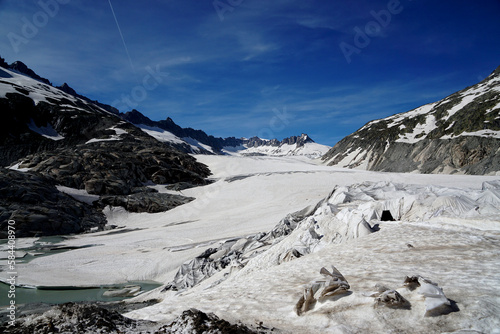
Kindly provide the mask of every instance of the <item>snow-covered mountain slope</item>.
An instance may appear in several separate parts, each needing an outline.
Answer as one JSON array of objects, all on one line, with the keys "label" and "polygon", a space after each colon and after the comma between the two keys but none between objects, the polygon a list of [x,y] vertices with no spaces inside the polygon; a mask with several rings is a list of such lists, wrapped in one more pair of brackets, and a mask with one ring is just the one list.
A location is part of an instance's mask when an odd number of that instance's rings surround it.
[{"label": "snow-covered mountain slope", "polygon": [[116,115],[86,100],[69,94],[44,82],[32,78],[22,73],[6,68],[0,68],[0,108],[2,115],[2,121],[0,125],[0,155],[1,165],[5,166],[31,153],[85,143],[93,139],[98,140],[111,138],[119,139],[127,134],[137,137],[146,137],[142,132],[124,121]]},{"label": "snow-covered mountain slope", "polygon": [[136,124],[136,126],[149,135],[161,142],[169,143],[178,148],[186,152],[198,154],[203,153],[214,154],[213,148],[194,139],[189,137],[180,138],[173,134],[173,133],[163,129],[156,127],[149,126],[144,124]]},{"label": "snow-covered mountain slope", "polygon": [[440,101],[426,105],[410,111],[370,122],[357,131],[342,140],[322,157],[327,164],[337,166],[382,171],[437,173],[495,174],[500,171],[500,66],[482,82],[451,95]]},{"label": "snow-covered mountain slope", "polygon": [[[19,284],[63,286],[72,285],[83,286],[153,280],[166,284],[173,280],[180,266],[212,248],[224,245],[241,249],[243,258],[190,289],[180,292],[160,292],[163,287],[150,294],[141,296],[142,300],[158,298],[164,302],[126,315],[135,318],[165,321],[174,319],[187,309],[194,307],[234,322],[238,320],[251,324],[262,322],[265,327],[276,327],[286,333],[389,332],[454,332],[463,329],[490,332],[500,324],[496,311],[499,307],[500,293],[495,279],[499,274],[500,238],[498,232],[498,185],[493,176],[425,175],[382,173],[344,169],[315,164],[299,157],[235,156],[199,155],[197,159],[211,168],[215,182],[206,186],[183,190],[182,194],[197,199],[167,212],[151,214],[128,213],[118,207],[105,209],[109,224],[119,225],[118,229],[76,236],[63,241],[64,247],[88,247],[38,258],[17,265]],[[333,264],[350,284],[349,293],[319,302],[299,317],[293,309],[312,280],[323,280],[320,270],[323,266],[330,271]],[[437,317],[425,317],[426,302],[418,290],[407,291],[401,287],[406,276],[420,275],[438,284],[448,298],[455,301],[460,311]],[[309,207],[310,216],[304,217],[291,233],[272,239],[258,239],[264,246],[260,248],[243,241],[268,234],[289,214]],[[382,284],[396,290],[411,303],[411,310],[374,307],[377,298],[368,296],[376,291],[375,284]],[[18,250],[31,245],[37,238],[18,238]],[[390,210],[397,222],[381,222],[382,210]],[[359,233],[362,219],[376,232]],[[153,186],[162,192],[165,187]],[[281,257],[291,261],[277,261]]]},{"label": "snow-covered mountain slope", "polygon": [[[7,98],[7,94],[12,93],[17,93],[29,97],[37,106],[41,101],[50,104],[54,104],[58,101],[66,99],[72,104],[83,103],[89,108],[93,108],[95,106],[90,106],[89,103],[85,103],[71,95],[64,92],[46,83],[34,79],[16,71],[4,68],[0,68],[0,98]],[[68,108],[73,106],[71,104]]]},{"label": "snow-covered mountain slope", "polygon": [[157,121],[153,121],[135,109],[124,113],[120,113],[120,117],[133,124],[144,132],[163,143],[167,143],[186,153],[203,154],[214,154],[218,149],[217,143],[219,138],[214,138],[213,136],[209,136],[204,132],[200,130],[196,130],[189,128],[183,128],[178,125],[169,117],[165,120]]},{"label": "snow-covered mountain slope", "polygon": [[[102,230],[105,223],[104,216],[95,224],[87,223],[93,217],[82,217],[96,210],[90,205],[82,209],[75,202],[58,200],[67,196],[58,192],[54,185],[59,185],[85,191],[97,195],[111,195],[102,200],[127,207],[134,201],[134,210],[153,211],[182,204],[184,200],[152,193],[144,184],[173,184],[181,182],[190,185],[205,184],[210,171],[192,157],[173,148],[174,145],[163,143],[111,112],[85,98],[72,95],[52,86],[49,81],[40,77],[19,62],[10,67],[2,63],[0,70],[0,111],[2,119],[0,123],[0,170],[3,175],[0,190],[3,194],[0,215],[0,238],[5,238],[9,219],[16,221],[16,236],[25,236],[82,233],[94,228]],[[65,203],[66,215],[60,215],[61,206],[58,202]],[[45,191],[43,184],[50,185],[50,191]],[[12,68],[18,68],[29,74],[19,72]],[[13,172],[2,168],[9,167]]]},{"label": "snow-covered mountain slope", "polygon": [[159,121],[153,121],[136,110],[133,110],[129,112],[121,114],[121,117],[135,125],[153,137],[163,142],[171,143],[189,153],[243,155],[291,156],[304,156],[310,158],[318,158],[324,155],[331,147],[316,143],[306,134],[286,138],[281,141],[274,139],[269,140],[253,137],[249,139],[232,137],[226,138],[215,137],[207,134],[201,130],[195,130],[191,128],[183,128],[178,125],[169,117],[165,120]]},{"label": "snow-covered mountain slope", "polygon": [[304,156],[310,158],[318,158],[324,155],[331,147],[316,143],[307,134],[303,134],[300,136],[295,136],[283,139],[281,142],[275,139],[271,140],[266,140],[255,137],[248,139],[242,139],[242,145],[235,147],[224,147],[223,152],[228,154],[249,155],[283,156]]},{"label": "snow-covered mountain slope", "polygon": [[[6,117],[4,125],[5,129],[0,136],[4,138],[8,144],[3,151],[4,155],[9,151],[12,156],[5,157],[3,163],[9,163],[20,158],[24,155],[45,149],[109,140],[121,140],[122,136],[129,134],[140,139],[144,139],[150,135],[160,141],[188,153],[195,153],[212,152],[210,147],[190,138],[181,139],[162,129],[141,124],[137,126],[144,131],[139,131],[136,127],[120,118],[117,113],[111,112],[114,108],[89,99],[78,94],[66,84],[60,87],[53,87],[46,79],[38,80],[39,76],[20,62],[16,62],[14,68],[21,68],[32,76],[8,68],[0,68],[0,96],[2,111]],[[23,149],[17,150],[16,145],[21,145]],[[61,142],[54,143],[45,139]],[[27,138],[19,139],[26,134]]]}]

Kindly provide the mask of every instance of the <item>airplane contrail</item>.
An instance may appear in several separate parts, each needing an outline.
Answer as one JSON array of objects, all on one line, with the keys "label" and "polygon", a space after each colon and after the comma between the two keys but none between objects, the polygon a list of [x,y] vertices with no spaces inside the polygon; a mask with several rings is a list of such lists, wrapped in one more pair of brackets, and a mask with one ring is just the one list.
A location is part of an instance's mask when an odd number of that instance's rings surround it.
[{"label": "airplane contrail", "polygon": [[108,0],[112,13],[118,29],[120,35],[129,61],[130,63],[130,65],[134,73],[135,73],[135,69],[132,62],[129,51],[124,38],[119,24],[115,13],[112,5],[111,0]]}]

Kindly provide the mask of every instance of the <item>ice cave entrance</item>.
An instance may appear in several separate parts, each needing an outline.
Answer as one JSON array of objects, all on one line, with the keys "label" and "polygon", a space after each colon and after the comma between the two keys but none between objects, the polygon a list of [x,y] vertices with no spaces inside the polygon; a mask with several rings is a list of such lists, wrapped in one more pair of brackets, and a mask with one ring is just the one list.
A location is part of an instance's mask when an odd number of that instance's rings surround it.
[{"label": "ice cave entrance", "polygon": [[384,210],[383,212],[382,210],[381,221],[395,221],[395,220],[392,215],[390,211],[388,210]]}]

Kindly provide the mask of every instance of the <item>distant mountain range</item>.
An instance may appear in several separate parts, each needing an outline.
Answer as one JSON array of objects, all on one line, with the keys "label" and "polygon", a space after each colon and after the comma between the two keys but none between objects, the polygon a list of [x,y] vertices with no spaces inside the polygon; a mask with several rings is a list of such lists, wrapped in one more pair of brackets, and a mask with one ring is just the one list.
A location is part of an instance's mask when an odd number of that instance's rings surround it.
[{"label": "distant mountain range", "polygon": [[[297,332],[339,330],[375,332],[390,328],[415,328],[414,332],[446,331],[463,332],[459,328],[473,328],[487,332],[496,323],[494,296],[485,292],[497,282],[477,277],[498,265],[496,244],[500,197],[500,180],[482,182],[482,190],[467,188],[480,182],[467,177],[454,188],[442,187],[422,176],[412,185],[386,181],[390,179],[411,179],[393,174],[330,172],[334,169],[285,159],[242,158],[214,159],[214,177],[199,155],[194,158],[190,153],[259,156],[306,156],[333,166],[392,172],[489,174],[500,175],[500,67],[481,82],[438,101],[407,112],[372,121],[331,148],[314,142],[307,134],[282,139],[242,138],[218,138],[196,129],[179,127],[171,118],[155,122],[136,110],[123,113],[79,94],[66,83],[57,88],[22,63],[7,64],[0,59],[0,240],[10,238],[15,225],[15,238],[34,237],[22,242],[23,248],[16,250],[16,270],[25,270],[28,282],[16,282],[20,287],[42,288],[40,282],[49,282],[45,289],[68,290],[94,286],[114,297],[137,296],[127,309],[123,303],[66,303],[45,312],[43,304],[27,304],[20,310],[27,314],[13,328],[20,334],[50,327],[91,332],[118,331],[185,332],[212,329],[230,333],[271,333],[283,331],[263,323],[281,326],[290,319]],[[191,308],[168,324],[157,324],[152,320],[164,320],[187,305],[198,305],[202,299],[204,308],[227,311],[232,319],[246,311],[254,326],[235,325]],[[461,303],[448,299],[439,285],[419,275],[436,271]],[[141,287],[134,277],[168,283],[140,297]],[[37,238],[44,236],[60,236],[112,230],[87,237],[63,237],[61,243]],[[232,159],[236,167],[220,173],[218,164]],[[287,214],[270,231],[262,230],[283,212]],[[1,282],[8,288],[12,279],[6,269]],[[361,325],[360,314],[383,319],[377,324],[367,317]],[[169,215],[143,215],[167,211],[186,204]],[[455,268],[461,269],[459,285],[453,281]],[[449,256],[457,260],[444,267],[441,259]],[[104,283],[124,281],[119,289]],[[128,313],[126,318],[102,305]],[[136,307],[162,303],[139,311]],[[446,247],[441,247],[444,240],[454,240]],[[315,200],[324,190],[329,196]],[[182,192],[185,188],[203,187],[192,191]],[[347,319],[351,327],[339,327]],[[335,266],[322,267],[333,259]],[[488,262],[477,261],[478,253]],[[181,265],[174,275],[175,261]]]},{"label": "distant mountain range", "polygon": [[114,108],[92,100],[79,94],[67,84],[56,87],[19,61],[9,65],[0,58],[0,110],[2,117],[0,128],[0,229],[0,238],[5,237],[6,225],[9,220],[16,220],[16,235],[20,237],[80,233],[108,228],[102,209],[108,205],[120,206],[131,212],[156,212],[165,211],[193,200],[193,198],[159,192],[146,184],[167,185],[179,189],[208,184],[209,169],[187,153],[220,154],[305,155],[318,158],[330,148],[315,143],[306,135],[288,138],[282,141],[258,139],[216,138],[200,130],[180,127],[169,118],[163,121],[154,122],[135,110],[121,114]]},{"label": "distant mountain range", "polygon": [[479,83],[451,95],[437,102],[428,104],[407,112],[372,121],[339,142],[322,157],[323,161],[332,166],[366,169],[376,171],[399,172],[485,174],[494,174],[500,172],[500,66],[489,76]]},{"label": "distant mountain range", "polygon": [[171,143],[182,147],[188,152],[196,153],[217,154],[267,155],[277,156],[298,155],[302,155],[317,159],[327,152],[330,147],[328,146],[315,143],[308,135],[304,134],[300,136],[293,136],[280,141],[276,139],[263,139],[256,137],[248,138],[250,139],[233,137],[225,138],[215,137],[207,134],[203,131],[190,128],[183,128],[178,125],[169,117],[165,120],[159,121],[153,121],[136,110],[120,114],[121,117],[140,128],[147,133],[158,140]]},{"label": "distant mountain range", "polygon": [[436,173],[491,174],[500,170],[500,67],[480,83],[453,94],[440,101],[423,106],[410,111],[370,122],[357,131],[341,140],[333,148],[316,143],[306,134],[283,139],[239,138],[233,137],[225,138],[215,137],[203,131],[179,126],[169,116],[165,120],[153,121],[135,109],[121,114],[114,107],[94,101],[79,94],[66,83],[59,87],[53,87],[48,79],[42,78],[20,61],[9,64],[0,59],[0,94],[0,107],[5,115],[0,126],[0,157],[4,166],[8,165],[29,154],[82,144],[90,140],[102,140],[121,137],[115,133],[117,128],[141,138],[152,138],[184,153],[245,155],[271,155],[275,156],[302,155],[314,158],[322,157],[323,161],[329,165],[378,171]]},{"label": "distant mountain range", "polygon": [[[185,153],[216,154],[240,154],[263,155],[305,155],[310,157],[319,158],[331,147],[315,143],[308,135],[294,136],[279,141],[275,139],[266,140],[255,137],[249,139],[232,137],[226,138],[215,137],[200,130],[179,127],[170,117],[160,121],[153,121],[135,109],[121,114],[116,108],[93,100],[79,94],[66,83],[58,87],[53,87],[49,80],[41,77],[22,62],[17,61],[9,65],[0,58],[0,66],[16,74],[23,74],[36,81],[29,82],[24,80],[29,97],[29,92],[43,91],[42,96],[46,96],[50,102],[62,105],[70,109],[72,103],[79,104],[78,108],[98,110],[107,118],[117,115],[123,119],[135,125],[145,133]],[[34,132],[40,134],[47,139],[65,139],[57,143],[45,140],[22,140],[21,151],[17,145],[7,140],[9,147],[5,147],[2,153],[4,165],[16,160],[28,153],[32,153],[44,148],[51,149],[62,146],[66,143],[70,145],[82,142],[74,138],[86,133],[83,138],[87,140],[100,135],[98,131],[109,129],[109,122],[93,122],[87,123],[79,119],[78,124],[83,129],[61,129],[60,124],[58,129],[52,128],[53,120],[47,118],[38,112],[32,117],[24,116],[18,117],[26,113],[26,108],[21,106],[22,110],[12,110],[21,104],[10,101],[9,115],[16,115],[15,119],[8,119],[2,124],[10,128],[5,134],[12,131],[11,125],[15,124],[17,131],[11,139],[20,137],[20,133],[24,131],[27,136],[32,136]],[[6,80],[0,84],[6,85],[3,89],[4,95],[8,92],[18,91],[22,88],[16,84],[16,80]],[[36,110],[40,101],[34,100]],[[8,78],[10,74],[6,73],[3,77]],[[27,123],[33,125],[26,128]],[[65,134],[60,136],[58,131]],[[55,134],[51,138],[50,133]],[[59,120],[55,123],[61,124]]]}]

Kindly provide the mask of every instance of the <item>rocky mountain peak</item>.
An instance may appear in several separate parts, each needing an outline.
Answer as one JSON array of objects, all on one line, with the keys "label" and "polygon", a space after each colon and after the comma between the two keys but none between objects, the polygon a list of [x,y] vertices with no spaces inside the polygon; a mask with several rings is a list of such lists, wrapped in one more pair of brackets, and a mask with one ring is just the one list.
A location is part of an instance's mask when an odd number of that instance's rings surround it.
[{"label": "rocky mountain peak", "polygon": [[307,134],[302,133],[301,136],[292,136],[288,138],[283,139],[281,143],[283,144],[287,143],[286,144],[292,145],[295,144],[299,147],[303,146],[307,143],[314,143],[314,139],[313,141]]},{"label": "rocky mountain peak", "polygon": [[135,109],[132,110],[120,115],[121,117],[134,124],[142,124],[150,126],[154,126],[153,122],[151,120]]},{"label": "rocky mountain peak", "polygon": [[78,97],[78,95],[74,89],[70,87],[67,83],[63,83],[63,85],[55,88],[57,88],[65,92],[66,93],[76,97]]},{"label": "rocky mountain peak", "polygon": [[243,140],[245,144],[249,147],[270,146],[274,146],[276,147],[287,144],[288,145],[297,145],[297,147],[300,147],[307,143],[315,143],[307,134],[302,133],[301,136],[291,136],[284,139],[280,141],[277,139],[272,139],[268,140],[266,139],[262,139],[258,137],[253,137],[247,140]]},{"label": "rocky mountain peak", "polygon": [[0,67],[8,69],[9,67],[9,65],[5,62],[4,58],[0,57]]},{"label": "rocky mountain peak", "polygon": [[24,74],[34,79],[42,82],[49,85],[52,85],[50,81],[48,79],[41,77],[35,73],[35,72],[22,62],[20,61],[16,61],[9,65],[10,69],[11,69]]},{"label": "rocky mountain peak", "polygon": [[500,74],[500,66],[498,66],[492,74],[496,76],[499,76]]},{"label": "rocky mountain peak", "polygon": [[439,101],[402,113],[369,122],[357,131],[343,139],[322,158],[329,164],[344,167],[393,172],[448,173],[484,174],[493,173],[500,169],[500,110],[500,71],[498,67],[492,74],[479,83],[455,93]]}]

